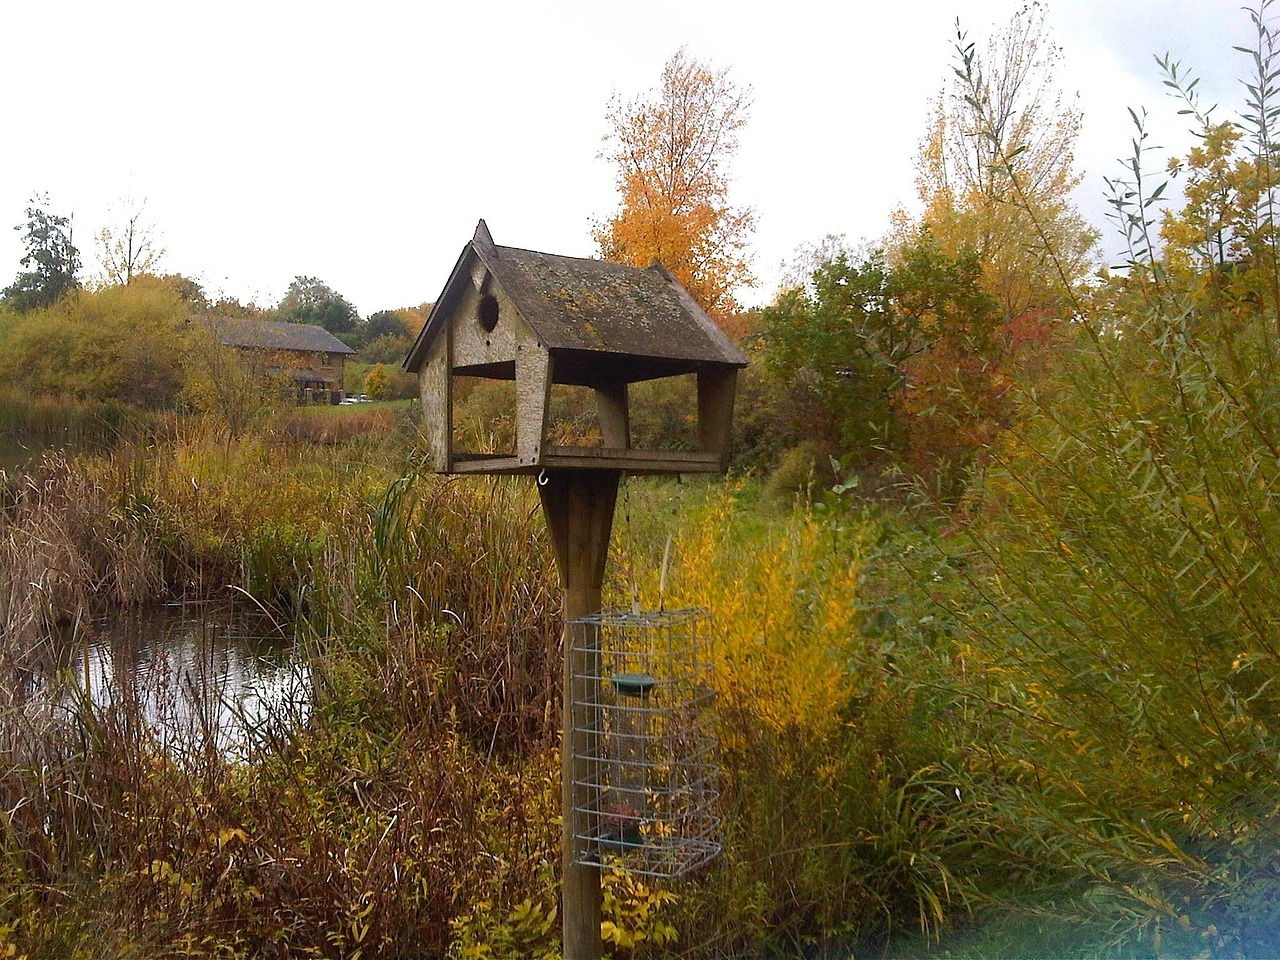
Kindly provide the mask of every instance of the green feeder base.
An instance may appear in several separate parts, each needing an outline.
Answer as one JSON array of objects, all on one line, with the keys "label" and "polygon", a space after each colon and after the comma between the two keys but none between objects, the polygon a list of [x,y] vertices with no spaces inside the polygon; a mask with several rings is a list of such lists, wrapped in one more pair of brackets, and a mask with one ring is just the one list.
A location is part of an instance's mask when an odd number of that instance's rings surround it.
[{"label": "green feeder base", "polygon": [[638,824],[604,832],[597,839],[597,843],[601,849],[616,852],[625,852],[643,847],[645,842]]},{"label": "green feeder base", "polygon": [[656,684],[655,678],[649,674],[639,673],[617,673],[610,676],[610,681],[619,694],[632,697],[647,697]]}]

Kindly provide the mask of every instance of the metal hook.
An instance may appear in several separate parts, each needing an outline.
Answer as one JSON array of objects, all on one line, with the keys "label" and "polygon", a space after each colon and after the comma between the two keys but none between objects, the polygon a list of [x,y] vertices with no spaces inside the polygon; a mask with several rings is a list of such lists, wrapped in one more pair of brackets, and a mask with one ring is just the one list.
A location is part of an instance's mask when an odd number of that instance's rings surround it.
[{"label": "metal hook", "polygon": [[537,480],[537,484],[540,486],[546,486],[549,481],[545,468],[543,468],[538,475]]}]

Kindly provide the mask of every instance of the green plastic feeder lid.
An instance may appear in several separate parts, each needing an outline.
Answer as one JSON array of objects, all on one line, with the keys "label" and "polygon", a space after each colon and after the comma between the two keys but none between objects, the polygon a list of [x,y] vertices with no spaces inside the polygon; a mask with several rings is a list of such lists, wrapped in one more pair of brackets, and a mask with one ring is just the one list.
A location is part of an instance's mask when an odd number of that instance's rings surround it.
[{"label": "green plastic feeder lid", "polygon": [[655,678],[649,674],[639,673],[619,673],[611,675],[610,680],[619,694],[634,697],[646,697],[656,684]]}]

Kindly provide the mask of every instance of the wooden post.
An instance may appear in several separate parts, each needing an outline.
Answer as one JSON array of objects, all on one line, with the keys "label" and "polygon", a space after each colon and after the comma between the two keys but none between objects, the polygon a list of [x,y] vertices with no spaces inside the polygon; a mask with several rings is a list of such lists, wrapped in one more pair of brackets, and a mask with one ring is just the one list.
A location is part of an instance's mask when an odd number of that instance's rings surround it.
[{"label": "wooden post", "polygon": [[[600,612],[602,586],[620,476],[620,470],[550,470],[538,487],[544,513],[552,538],[562,585],[564,614],[566,621]],[[574,716],[574,702],[584,702],[583,691],[575,698],[575,677],[589,673],[580,653],[574,656],[568,625],[563,630],[564,657],[562,729],[562,916],[564,960],[597,960],[602,956],[600,875],[597,868],[575,863],[581,851],[576,848],[573,828],[574,808],[584,806],[589,799],[579,785],[588,778],[584,759],[594,745],[576,739],[586,737],[584,718]]]}]

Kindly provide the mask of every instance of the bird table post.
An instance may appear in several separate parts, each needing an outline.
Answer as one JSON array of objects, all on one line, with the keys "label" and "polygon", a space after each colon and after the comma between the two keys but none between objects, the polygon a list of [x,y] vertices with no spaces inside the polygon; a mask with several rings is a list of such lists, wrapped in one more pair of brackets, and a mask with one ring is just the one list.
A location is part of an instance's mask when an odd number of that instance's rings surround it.
[{"label": "bird table post", "polygon": [[562,703],[562,856],[563,862],[562,895],[563,953],[566,960],[594,960],[602,955],[600,869],[583,863],[574,829],[576,812],[590,805],[588,759],[595,754],[594,732],[582,717],[576,716],[588,699],[586,691],[578,689],[594,671],[593,665],[580,662],[586,655],[573,647],[569,624],[574,620],[600,612],[603,579],[620,475],[616,469],[551,472],[539,486],[543,510],[552,539],[562,586],[565,624],[563,636],[564,661]]},{"label": "bird table post", "polygon": [[[562,910],[565,960],[594,960],[601,955],[599,851],[579,849],[584,833],[575,829],[576,811],[586,810],[597,731],[578,714],[600,692],[586,689],[592,682],[591,654],[573,645],[570,623],[601,611],[601,591],[620,475],[719,473],[725,469],[737,371],[748,364],[745,357],[661,264],[640,268],[496,245],[483,221],[479,222],[405,360],[404,369],[418,376],[425,438],[433,470],[441,473],[535,475],[562,582],[565,618],[563,712],[564,865]],[[631,436],[629,384],[678,377],[696,379],[697,449],[643,448]],[[514,383],[512,411],[497,411],[516,426],[504,451],[461,450],[454,417],[455,380],[466,377]],[[556,445],[551,430],[551,389],[554,384],[593,390],[600,431],[597,445]]]}]

